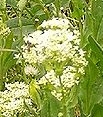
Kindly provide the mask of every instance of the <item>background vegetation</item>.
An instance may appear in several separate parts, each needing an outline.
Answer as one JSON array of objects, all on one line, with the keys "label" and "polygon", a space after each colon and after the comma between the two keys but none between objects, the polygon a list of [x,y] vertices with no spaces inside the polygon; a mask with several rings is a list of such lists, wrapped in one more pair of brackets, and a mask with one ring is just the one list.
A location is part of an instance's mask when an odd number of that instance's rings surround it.
[{"label": "background vegetation", "polygon": [[[23,71],[23,66],[24,68],[23,61],[21,66],[16,64],[16,60],[14,58],[14,54],[18,52],[20,52],[20,47],[22,44],[24,35],[26,35],[34,31],[35,31],[39,24],[41,24],[44,20],[51,19],[53,16],[58,17],[66,17],[70,20],[73,25],[77,25],[80,31],[81,35],[81,46],[87,53],[86,57],[88,61],[88,65],[86,69],[86,73],[83,78],[82,78],[78,88],[75,89],[71,95],[69,99],[71,103],[69,104],[68,105],[68,110],[70,110],[69,115],[66,117],[102,117],[103,115],[103,60],[103,0],[0,0],[0,90],[4,90],[5,88],[5,82],[24,81],[26,82],[25,75]],[[57,107],[59,106],[55,99],[51,96],[48,93],[48,100],[45,102],[41,117],[56,117],[56,114],[58,111]],[[46,112],[45,108],[50,110],[49,111],[49,116]],[[32,89],[35,87],[31,85]]]}]

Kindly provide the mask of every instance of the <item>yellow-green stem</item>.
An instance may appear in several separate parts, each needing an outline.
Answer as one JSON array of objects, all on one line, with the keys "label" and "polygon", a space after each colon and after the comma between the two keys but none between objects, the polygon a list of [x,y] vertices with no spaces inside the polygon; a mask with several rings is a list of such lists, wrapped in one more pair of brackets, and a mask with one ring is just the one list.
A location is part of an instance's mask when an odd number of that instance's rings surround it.
[{"label": "yellow-green stem", "polygon": [[[19,21],[20,33],[20,40],[23,40],[23,36],[22,23],[22,10],[19,14]],[[22,61],[22,68],[23,76],[23,80],[27,83],[28,83],[24,69],[25,67],[25,63],[23,59]],[[22,54],[22,53],[21,52],[21,54]]]},{"label": "yellow-green stem", "polygon": [[61,83],[62,96],[62,107],[63,113],[63,117],[67,117],[67,109],[66,105],[65,92],[64,91],[62,82],[60,77],[59,76],[60,85]]}]

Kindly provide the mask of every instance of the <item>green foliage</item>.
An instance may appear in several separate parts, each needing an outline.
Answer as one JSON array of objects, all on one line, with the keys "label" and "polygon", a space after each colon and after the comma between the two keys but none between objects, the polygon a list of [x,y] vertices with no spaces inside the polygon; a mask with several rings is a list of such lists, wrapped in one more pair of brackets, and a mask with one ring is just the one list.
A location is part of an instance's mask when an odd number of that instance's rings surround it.
[{"label": "green foliage", "polygon": [[15,0],[6,0],[6,3],[12,6],[12,7],[16,7],[17,3],[17,1]]},{"label": "green foliage", "polygon": [[[74,111],[72,111],[76,106],[78,103],[81,116],[82,117],[102,117],[103,113],[102,111],[103,109],[103,105],[101,104],[103,101],[103,47],[103,0],[0,0],[0,90],[3,90],[5,86],[4,85],[5,82],[11,82],[11,79],[6,79],[6,75],[9,70],[12,71],[12,66],[15,66],[15,70],[16,69],[20,68],[16,66],[16,60],[14,60],[14,54],[18,52],[17,47],[18,49],[23,42],[22,37],[27,34],[32,32],[37,28],[39,24],[45,20],[51,19],[53,17],[66,17],[75,25],[79,28],[81,35],[81,47],[87,51],[86,56],[86,57],[88,61],[88,65],[86,69],[86,73],[82,79],[81,78],[81,83],[76,87],[73,88],[71,92],[66,98],[67,102],[66,104],[68,113],[67,116],[70,117],[74,117]],[[30,112],[35,116],[39,117],[38,113],[41,113],[40,117],[57,117],[58,113],[62,110],[63,106],[56,98],[51,95],[50,90],[45,89],[41,90],[35,82],[34,78],[30,84],[30,95],[33,102],[38,108],[39,109],[37,113],[25,104],[25,106],[31,110]],[[41,72],[36,77],[40,78],[45,71],[41,67],[39,68]],[[20,114],[20,117],[26,116],[25,117],[31,116],[29,112],[24,114]],[[19,79],[21,77],[19,76],[14,76],[13,74],[15,81]],[[6,28],[10,28],[10,32],[4,33]],[[54,65],[54,67],[59,67],[61,71],[62,69],[59,64],[58,66]],[[62,14],[60,8],[63,7],[63,9]],[[22,64],[20,69],[24,69]],[[46,97],[44,96],[44,92],[46,93]],[[52,67],[48,65],[47,67]],[[12,74],[11,76],[8,77],[12,77]]]},{"label": "green foliage", "polygon": [[39,108],[41,109],[41,102],[40,91],[38,90],[40,90],[38,85],[36,84],[35,80],[32,80],[30,84],[30,86],[29,90],[31,98],[33,101],[38,107]]},{"label": "green foliage", "polygon": [[[81,111],[82,116],[98,117],[103,115],[102,114],[101,111],[102,107],[103,106],[99,105],[102,99],[103,95],[102,91],[103,87],[103,79],[102,81],[103,73],[102,74],[103,66],[103,55],[102,42],[101,37],[102,39],[102,29],[103,31],[102,22],[102,5],[103,5],[101,0],[96,0],[98,1],[92,1],[91,5],[91,9],[87,8],[86,11],[86,15],[85,22],[83,26],[82,33],[82,43],[81,41],[83,48],[84,46],[86,50],[87,48],[87,54],[88,62],[89,60],[88,66],[86,70],[86,73],[81,83],[80,88],[79,99],[80,97],[80,107],[82,108]],[[100,111],[96,109],[98,108],[96,107],[100,108]],[[99,13],[97,12],[100,11]]]},{"label": "green foliage", "polygon": [[72,14],[71,12],[72,17],[78,19],[79,21],[84,14],[84,9],[85,5],[84,7],[84,1],[82,0],[71,0],[72,8]]},{"label": "green foliage", "polygon": [[86,74],[84,78],[84,81],[82,81],[80,87],[80,91],[79,96],[80,94],[79,98],[80,96],[81,105],[83,112],[84,115],[86,116],[90,116],[91,114],[91,112],[95,104],[100,102],[102,100],[103,96],[102,89],[103,81],[100,80],[102,80],[100,76],[99,78],[99,73],[97,72],[99,72],[95,64],[90,60],[89,61],[89,62],[88,66],[86,70]]},{"label": "green foliage", "polygon": [[102,48],[98,43],[98,42],[91,37],[88,38],[90,45],[90,46],[93,52],[97,54],[95,55],[99,58],[98,59],[102,61],[103,57],[103,52]]},{"label": "green foliage", "polygon": [[72,90],[71,91],[71,92],[67,98],[68,102],[67,100],[67,108],[70,109],[75,107],[78,103],[78,95],[77,97],[78,93],[78,87],[76,86],[74,86]]},{"label": "green foliage", "polygon": [[60,104],[58,100],[54,97],[53,97],[49,91],[47,91],[46,94],[46,96],[44,100],[42,109],[41,110],[41,117],[57,117],[58,114],[60,110]]},{"label": "green foliage", "polygon": [[98,104],[97,103],[94,107],[94,109],[93,109],[91,117],[102,117],[103,115],[103,106],[102,106]]},{"label": "green foliage", "polygon": [[[13,35],[10,31],[9,33],[8,30],[5,25],[6,24],[1,23],[0,25],[3,27],[0,29],[1,33],[0,31],[1,35],[0,33],[0,75],[1,85],[0,86],[1,86],[0,90],[4,89],[2,87],[4,81],[5,81],[3,77],[5,77],[7,71],[15,62],[15,60],[13,58],[12,49],[15,49],[12,45],[13,45]],[[16,50],[13,51],[15,52]]]},{"label": "green foliage", "polygon": [[93,27],[94,31],[93,29],[93,35],[96,40],[100,43],[101,43],[102,46],[103,40],[102,42],[103,30],[103,24],[102,26],[103,22],[103,11],[102,13],[103,7],[103,1],[101,0],[97,0],[92,2],[92,7],[91,11],[93,18]]},{"label": "green foliage", "polygon": [[83,26],[83,35],[82,42],[83,40],[82,45],[87,44],[87,40],[89,35],[91,34],[94,38],[96,40],[97,40],[100,45],[103,46],[102,43],[103,43],[102,39],[103,33],[103,24],[102,26],[103,22],[103,11],[102,13],[103,9],[103,4],[102,0],[95,0],[97,1],[93,0],[90,5],[88,4],[86,5],[86,9],[85,13],[86,11],[85,17],[85,21],[84,19],[85,24]]},{"label": "green foliage", "polygon": [[0,0],[0,10],[2,10],[6,8],[6,0]]},{"label": "green foliage", "polygon": [[17,5],[17,7],[18,7],[20,11],[22,11],[26,5],[27,1],[28,0],[20,0]]}]

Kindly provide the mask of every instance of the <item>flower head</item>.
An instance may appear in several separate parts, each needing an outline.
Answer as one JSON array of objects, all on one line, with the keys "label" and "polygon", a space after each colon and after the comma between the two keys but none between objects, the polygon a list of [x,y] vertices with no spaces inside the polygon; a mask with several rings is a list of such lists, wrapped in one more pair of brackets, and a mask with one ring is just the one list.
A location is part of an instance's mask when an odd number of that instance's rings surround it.
[{"label": "flower head", "polygon": [[[84,69],[88,62],[86,61],[85,56],[85,51],[83,51],[80,47],[80,34],[76,26],[74,28],[68,19],[57,18],[53,18],[53,19],[46,21],[45,21],[40,25],[41,29],[39,29],[25,37],[24,40],[25,44],[22,46],[23,52],[23,58],[25,62],[25,63],[30,65],[29,68],[31,68],[30,66],[32,65],[32,69],[26,70],[25,68],[25,72],[28,74],[34,74],[34,69],[38,68],[37,69],[41,66],[45,69],[45,73],[38,79],[37,80],[38,84],[46,86],[47,84],[51,84],[53,87],[53,91],[51,91],[52,94],[59,98],[62,99],[61,94],[61,84],[63,88],[63,89],[67,91],[67,89],[71,89],[74,85],[78,85],[80,77],[85,73],[84,70]],[[57,92],[57,96],[56,95]]]}]

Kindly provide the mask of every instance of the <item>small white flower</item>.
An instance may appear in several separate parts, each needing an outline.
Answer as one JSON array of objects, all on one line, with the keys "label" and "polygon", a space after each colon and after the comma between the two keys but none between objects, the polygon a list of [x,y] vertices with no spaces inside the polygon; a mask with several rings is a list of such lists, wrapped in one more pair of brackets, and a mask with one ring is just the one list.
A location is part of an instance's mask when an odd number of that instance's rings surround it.
[{"label": "small white flower", "polygon": [[38,71],[38,70],[31,65],[27,65],[27,67],[26,65],[24,70],[26,75],[36,75]]}]

